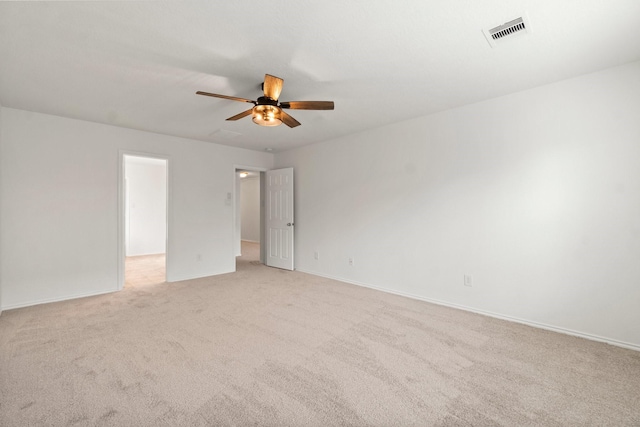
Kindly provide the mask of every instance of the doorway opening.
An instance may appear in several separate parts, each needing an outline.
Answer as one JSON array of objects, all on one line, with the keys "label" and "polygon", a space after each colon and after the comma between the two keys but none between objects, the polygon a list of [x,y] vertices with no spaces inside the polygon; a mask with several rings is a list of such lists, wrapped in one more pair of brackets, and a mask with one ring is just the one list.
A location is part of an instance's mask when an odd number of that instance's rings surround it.
[{"label": "doorway opening", "polygon": [[235,220],[236,224],[235,239],[236,271],[245,264],[261,264],[263,260],[262,252],[264,248],[263,241],[263,204],[262,195],[263,171],[237,167],[235,171]]},{"label": "doorway opening", "polygon": [[[234,201],[235,219],[234,248],[236,260],[236,269],[249,263],[256,264],[262,264],[287,270],[294,270],[294,205],[293,182],[293,168],[286,168],[270,170],[247,167],[236,166],[234,170],[235,176],[235,197]],[[249,234],[249,230],[253,230],[255,234]],[[247,220],[247,215],[251,215],[251,219]],[[254,253],[252,258],[247,254]],[[252,183],[251,176],[255,176]],[[251,225],[247,224],[249,220]]]},{"label": "doorway opening", "polygon": [[167,249],[168,159],[162,158],[124,154],[123,159],[124,198],[124,279],[122,285],[126,287],[138,287],[166,282]]}]

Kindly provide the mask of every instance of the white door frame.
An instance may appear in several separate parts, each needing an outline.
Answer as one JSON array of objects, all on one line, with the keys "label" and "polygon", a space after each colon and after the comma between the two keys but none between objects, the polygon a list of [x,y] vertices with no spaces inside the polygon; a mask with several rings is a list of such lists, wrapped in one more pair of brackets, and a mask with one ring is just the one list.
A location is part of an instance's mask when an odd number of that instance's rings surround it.
[{"label": "white door frame", "polygon": [[117,290],[123,290],[125,282],[125,259],[126,255],[125,248],[125,210],[126,206],[125,193],[125,156],[131,156],[152,158],[166,160],[166,226],[167,228],[166,233],[165,252],[166,250],[165,267],[166,282],[170,282],[169,267],[169,260],[171,255],[170,236],[170,232],[173,222],[171,205],[172,201],[171,157],[165,154],[124,150],[118,150],[118,216],[117,220],[118,236],[117,240],[118,248],[118,259]]}]

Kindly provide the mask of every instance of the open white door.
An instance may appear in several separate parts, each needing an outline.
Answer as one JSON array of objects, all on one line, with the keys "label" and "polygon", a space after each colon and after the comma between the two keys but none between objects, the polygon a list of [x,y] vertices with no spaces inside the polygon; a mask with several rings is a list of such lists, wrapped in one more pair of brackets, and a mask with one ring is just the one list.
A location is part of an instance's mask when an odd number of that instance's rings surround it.
[{"label": "open white door", "polygon": [[266,265],[289,270],[294,270],[293,248],[294,242],[294,223],[293,168],[266,171],[266,200],[267,204],[266,221],[266,230],[267,244]]}]

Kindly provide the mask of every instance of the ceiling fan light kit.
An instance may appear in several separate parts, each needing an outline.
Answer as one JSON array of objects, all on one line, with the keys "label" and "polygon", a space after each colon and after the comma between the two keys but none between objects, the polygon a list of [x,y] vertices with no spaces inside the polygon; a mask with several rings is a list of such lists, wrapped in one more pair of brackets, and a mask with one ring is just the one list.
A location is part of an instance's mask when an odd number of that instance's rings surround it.
[{"label": "ceiling fan light kit", "polygon": [[279,107],[270,105],[256,105],[252,110],[252,118],[253,122],[259,125],[268,127],[275,126],[279,126],[282,122],[281,118],[280,120],[282,110]]},{"label": "ceiling fan light kit", "polygon": [[267,74],[266,73],[263,85],[264,96],[259,97],[256,101],[242,98],[199,91],[195,94],[226,99],[241,102],[245,102],[254,104],[253,108],[240,113],[227,119],[229,121],[236,121],[251,114],[253,122],[261,126],[270,127],[278,126],[284,122],[290,128],[299,126],[301,124],[294,118],[282,110],[287,109],[318,110],[334,110],[334,105],[333,101],[296,101],[282,102],[278,103],[278,99],[283,85],[283,79]]}]

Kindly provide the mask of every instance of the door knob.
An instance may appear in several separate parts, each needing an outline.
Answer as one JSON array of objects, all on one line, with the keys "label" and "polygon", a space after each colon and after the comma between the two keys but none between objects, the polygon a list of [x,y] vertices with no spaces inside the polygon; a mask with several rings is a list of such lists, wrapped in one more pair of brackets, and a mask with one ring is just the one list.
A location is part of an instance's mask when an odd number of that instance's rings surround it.
[{"label": "door knob", "polygon": [[287,223],[287,226],[292,226],[295,224],[293,223]]}]

